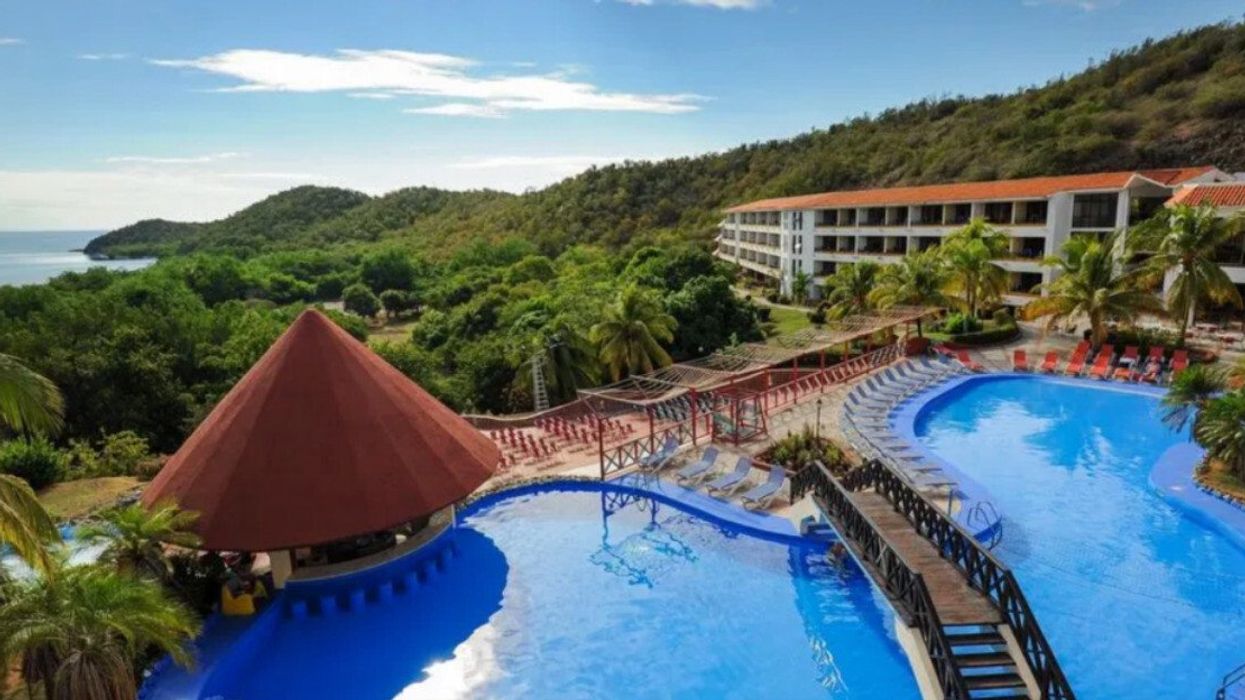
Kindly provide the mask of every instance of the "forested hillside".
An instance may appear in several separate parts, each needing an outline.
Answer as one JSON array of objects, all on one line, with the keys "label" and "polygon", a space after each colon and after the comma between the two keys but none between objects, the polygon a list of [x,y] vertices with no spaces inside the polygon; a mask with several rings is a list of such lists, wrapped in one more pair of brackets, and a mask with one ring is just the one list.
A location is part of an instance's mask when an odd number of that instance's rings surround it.
[{"label": "forested hillside", "polygon": [[[250,245],[263,250],[383,238],[398,239],[412,250],[443,256],[472,240],[519,235],[537,244],[545,254],[555,254],[573,242],[591,242],[618,248],[634,239],[644,242],[709,236],[723,206],[752,198],[854,187],[1016,177],[1058,173],[1212,163],[1230,171],[1245,169],[1245,24],[1201,28],[1115,54],[1084,72],[1007,95],[926,100],[786,139],[742,146],[718,154],[596,168],[533,193],[515,197],[491,193],[451,193],[425,188],[405,190],[361,203],[336,217],[291,217],[289,207],[269,207],[273,200],[317,188],[300,188],[257,204],[257,217],[234,216],[197,231],[147,221],[137,225],[144,247],[124,246],[123,228],[92,247],[91,251],[118,254],[158,251],[152,243],[165,231],[170,244],[161,251],[218,250]],[[268,231],[250,224],[270,223]]]}]

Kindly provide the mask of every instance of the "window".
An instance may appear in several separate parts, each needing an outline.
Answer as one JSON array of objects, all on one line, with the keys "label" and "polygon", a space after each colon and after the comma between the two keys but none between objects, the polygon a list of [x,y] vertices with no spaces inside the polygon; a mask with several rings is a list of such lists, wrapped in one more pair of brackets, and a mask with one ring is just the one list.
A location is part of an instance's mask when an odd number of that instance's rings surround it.
[{"label": "window", "polygon": [[865,225],[872,226],[883,225],[885,218],[885,208],[881,207],[874,207],[866,210]]},{"label": "window", "polygon": [[1099,194],[1078,195],[1074,196],[1072,223],[1072,228],[1115,228],[1118,193]]},{"label": "window", "polygon": [[920,219],[919,223],[926,225],[940,225],[942,222],[942,205],[924,205],[920,207],[919,214]]},{"label": "window", "polygon": [[947,222],[953,225],[960,225],[968,223],[971,217],[971,212],[972,208],[971,204],[959,204],[951,205],[950,210],[950,220]]},{"label": "window", "polygon": [[1011,202],[990,202],[985,204],[984,216],[987,222],[994,224],[1011,224],[1013,206]]},{"label": "window", "polygon": [[847,209],[845,210],[841,210],[840,225],[845,226],[853,226],[856,222],[856,209]]},{"label": "window", "polygon": [[1024,203],[1024,212],[1022,222],[1028,224],[1045,224],[1047,219],[1048,205],[1048,201],[1032,201]]}]

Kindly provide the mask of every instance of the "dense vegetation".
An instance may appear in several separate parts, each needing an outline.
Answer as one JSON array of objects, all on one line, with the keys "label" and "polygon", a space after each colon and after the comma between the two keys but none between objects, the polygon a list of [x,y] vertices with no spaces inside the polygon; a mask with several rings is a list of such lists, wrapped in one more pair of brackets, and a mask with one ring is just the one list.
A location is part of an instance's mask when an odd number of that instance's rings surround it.
[{"label": "dense vegetation", "polygon": [[[1003,96],[933,98],[786,139],[757,143],[703,156],[595,168],[537,192],[515,197],[487,192],[447,193],[418,187],[371,200],[344,190],[302,188],[274,197],[236,216],[192,230],[165,222],[141,222],[92,245],[91,252],[121,254],[217,249],[240,252],[389,238],[415,251],[446,256],[473,241],[519,236],[536,244],[540,253],[553,257],[575,243],[599,243],[609,247],[710,237],[724,205],[756,198],[846,188],[1211,163],[1231,171],[1245,167],[1245,24],[1208,26],[1116,53],[1086,71]],[[291,198],[311,200],[304,222],[290,216],[286,205]]]}]

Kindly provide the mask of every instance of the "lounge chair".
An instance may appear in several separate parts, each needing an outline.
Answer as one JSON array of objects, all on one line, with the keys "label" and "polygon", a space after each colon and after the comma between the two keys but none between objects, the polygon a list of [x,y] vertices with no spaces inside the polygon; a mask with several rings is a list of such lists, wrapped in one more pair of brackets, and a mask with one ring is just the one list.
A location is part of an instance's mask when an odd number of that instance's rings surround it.
[{"label": "lounge chair", "polygon": [[1047,352],[1043,361],[1040,367],[1040,371],[1051,375],[1057,371],[1058,361],[1058,352],[1054,351]]},{"label": "lounge chair", "polygon": [[698,482],[710,474],[715,465],[719,452],[716,446],[709,446],[697,461],[686,466],[676,474],[676,480],[682,484],[689,484]]},{"label": "lounge chair", "polygon": [[1164,346],[1156,345],[1150,348],[1146,358],[1147,365],[1157,362],[1161,366],[1164,362],[1164,358],[1166,349]]},{"label": "lounge chair", "polygon": [[1089,372],[1089,376],[1093,378],[1105,380],[1110,369],[1110,362],[1112,358],[1111,354],[1104,353],[1100,352]]},{"label": "lounge chair", "polygon": [[967,369],[974,372],[979,372],[984,371],[984,367],[971,358],[967,351],[962,349],[956,351],[955,357],[960,364]]},{"label": "lounge chair", "polygon": [[1189,363],[1187,350],[1181,349],[1174,350],[1171,362],[1171,377],[1175,377],[1180,372],[1187,368]]},{"label": "lounge chair", "polygon": [[1121,357],[1119,364],[1113,375],[1114,380],[1129,380],[1139,368],[1139,348],[1136,346],[1126,346],[1125,350]]},{"label": "lounge chair", "polygon": [[1071,376],[1078,376],[1083,372],[1086,356],[1078,352],[1074,352],[1074,353],[1065,369],[1065,374]]},{"label": "lounge chair", "polygon": [[785,470],[780,466],[774,465],[770,467],[767,480],[741,495],[741,501],[744,507],[750,510],[766,508],[775,498],[785,482],[786,476]]},{"label": "lounge chair", "polygon": [[706,485],[706,490],[710,495],[719,496],[731,495],[745,484],[752,467],[752,459],[748,456],[741,456],[738,461],[733,471],[718,478]]},{"label": "lounge chair", "polygon": [[1026,372],[1030,371],[1026,350],[1018,348],[1014,350],[1013,357],[1013,370],[1019,372]]},{"label": "lounge chair", "polygon": [[664,466],[667,461],[672,458],[678,448],[678,444],[673,436],[668,436],[662,446],[658,451],[641,458],[639,466],[643,470],[657,470]]}]

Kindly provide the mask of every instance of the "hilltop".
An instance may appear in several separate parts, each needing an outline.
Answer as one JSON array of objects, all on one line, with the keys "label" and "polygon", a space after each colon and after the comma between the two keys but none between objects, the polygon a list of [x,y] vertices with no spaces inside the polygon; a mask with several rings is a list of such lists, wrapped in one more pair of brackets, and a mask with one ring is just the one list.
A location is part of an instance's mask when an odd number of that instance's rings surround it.
[{"label": "hilltop", "polygon": [[674,239],[708,239],[724,206],[750,199],[844,188],[929,183],[1212,163],[1228,171],[1245,169],[1245,24],[1235,23],[1199,28],[1118,52],[1077,74],[1004,95],[928,99],[785,139],[749,144],[715,154],[650,162],[630,162],[592,169],[538,191],[522,195],[413,188],[376,198],[339,189],[306,187],[279,194],[221,221],[196,225],[152,220],[125,227],[92,242],[87,252],[124,255],[215,250],[243,252],[388,239],[433,256],[444,256],[470,242],[520,236],[550,254],[582,241],[612,247]]}]

